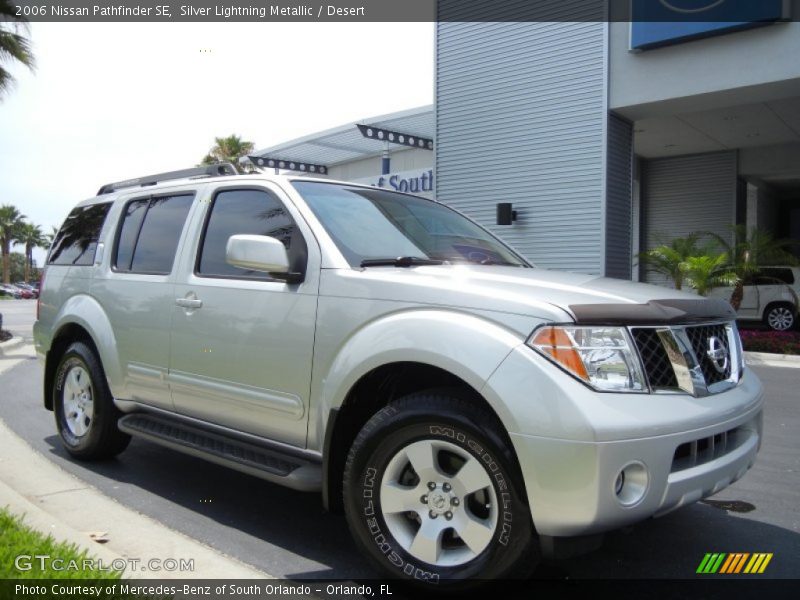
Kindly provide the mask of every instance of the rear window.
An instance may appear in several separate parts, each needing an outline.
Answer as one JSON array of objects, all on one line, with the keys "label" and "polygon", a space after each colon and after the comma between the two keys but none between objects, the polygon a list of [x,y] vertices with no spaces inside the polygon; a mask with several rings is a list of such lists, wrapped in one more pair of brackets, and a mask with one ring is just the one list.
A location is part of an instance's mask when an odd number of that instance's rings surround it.
[{"label": "rear window", "polygon": [[171,271],[181,233],[194,197],[193,193],[133,200],[126,207],[120,228],[114,260],[114,267],[117,271],[148,274],[167,274]]},{"label": "rear window", "polygon": [[48,258],[48,265],[65,265],[88,266],[94,263],[97,244],[101,230],[110,207],[112,203],[104,203],[75,208],[68,216],[54,240]]}]

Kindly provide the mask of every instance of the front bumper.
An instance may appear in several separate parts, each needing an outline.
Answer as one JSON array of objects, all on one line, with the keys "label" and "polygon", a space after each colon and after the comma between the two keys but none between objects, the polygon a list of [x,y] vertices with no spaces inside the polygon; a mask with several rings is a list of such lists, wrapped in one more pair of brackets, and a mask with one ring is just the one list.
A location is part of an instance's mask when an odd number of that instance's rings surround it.
[{"label": "front bumper", "polygon": [[[539,534],[557,537],[594,534],[613,529],[654,516],[660,516],[677,508],[716,493],[741,477],[753,465],[761,442],[762,415],[760,406],[737,419],[711,427],[671,435],[616,442],[587,443],[510,434],[521,465],[535,525]],[[631,464],[639,466],[647,476],[640,498],[628,505],[623,504],[615,488],[620,470]],[[684,458],[675,460],[676,451],[686,444],[710,439],[727,432],[726,451],[699,451],[694,467]]]},{"label": "front bumper", "polygon": [[[746,370],[740,384],[729,391],[698,399],[684,394],[645,395],[596,393],[555,368],[549,369],[530,353],[515,352],[495,373],[486,389],[487,396],[503,403],[515,417],[527,412],[528,419],[508,428],[521,468],[535,526],[540,535],[558,537],[593,535],[665,513],[713,494],[740,478],[754,463],[762,438],[763,387],[751,370]],[[618,475],[628,466],[621,491]]]}]

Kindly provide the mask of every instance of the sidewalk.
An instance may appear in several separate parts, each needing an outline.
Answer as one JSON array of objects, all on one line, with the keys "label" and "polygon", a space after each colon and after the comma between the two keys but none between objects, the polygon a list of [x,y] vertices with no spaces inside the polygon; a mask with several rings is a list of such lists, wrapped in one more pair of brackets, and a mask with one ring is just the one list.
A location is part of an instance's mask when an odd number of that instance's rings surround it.
[{"label": "sidewalk", "polygon": [[[270,576],[208,547],[120,504],[62,469],[37,452],[0,421],[0,506],[7,507],[16,515],[22,516],[27,525],[45,534],[50,534],[57,540],[76,544],[107,564],[117,559],[139,559],[139,571],[126,571],[125,578],[234,578],[239,579],[266,578]],[[24,360],[29,360],[34,354],[33,346],[22,344],[0,349],[0,374]],[[161,561],[169,559],[194,561],[194,571],[141,571],[151,558]],[[108,542],[103,544],[92,541],[88,535],[105,531]]]},{"label": "sidewalk", "polygon": [[769,353],[751,352],[745,352],[745,360],[748,365],[755,366],[764,366],[790,368],[795,368],[800,369],[800,356],[782,355]]}]

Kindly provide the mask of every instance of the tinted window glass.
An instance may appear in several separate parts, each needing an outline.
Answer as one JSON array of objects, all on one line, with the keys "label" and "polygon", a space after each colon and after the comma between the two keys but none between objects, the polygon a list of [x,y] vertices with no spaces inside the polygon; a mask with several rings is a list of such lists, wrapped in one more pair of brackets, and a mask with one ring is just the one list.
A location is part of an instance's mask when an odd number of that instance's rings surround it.
[{"label": "tinted window glass", "polygon": [[93,265],[98,238],[111,204],[104,203],[74,209],[67,218],[55,238],[50,251],[48,263],[58,265]]},{"label": "tinted window glass", "polygon": [[763,268],[757,278],[757,284],[762,285],[779,285],[783,283],[791,285],[794,284],[794,275],[791,269],[785,268]]},{"label": "tinted window glass", "polygon": [[260,190],[231,190],[220,192],[215,198],[208,221],[198,263],[198,274],[208,276],[270,279],[269,274],[235,267],[226,262],[225,253],[228,240],[233,234],[252,234],[270,236],[282,241],[287,249],[293,270],[303,269],[295,264],[304,244],[293,220],[280,201],[269,192]]},{"label": "tinted window glass", "polygon": [[130,271],[135,246],[143,220],[149,204],[149,199],[134,201],[127,205],[123,219],[122,227],[120,231],[116,257],[114,265],[118,270]]},{"label": "tinted window glass", "polygon": [[143,273],[166,274],[170,272],[174,261],[180,236],[193,199],[193,194],[158,197],[146,200],[135,201],[127,206],[121,229],[115,260],[117,270]]}]

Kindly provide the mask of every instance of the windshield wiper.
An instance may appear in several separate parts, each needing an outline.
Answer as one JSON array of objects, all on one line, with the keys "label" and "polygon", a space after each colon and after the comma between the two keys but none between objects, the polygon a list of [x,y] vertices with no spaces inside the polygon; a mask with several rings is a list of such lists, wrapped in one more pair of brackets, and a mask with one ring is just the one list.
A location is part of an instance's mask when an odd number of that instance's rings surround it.
[{"label": "windshield wiper", "polygon": [[409,256],[403,256],[405,257],[364,259],[360,264],[361,267],[382,266],[407,267],[425,265],[438,265],[445,264],[443,260]]}]

